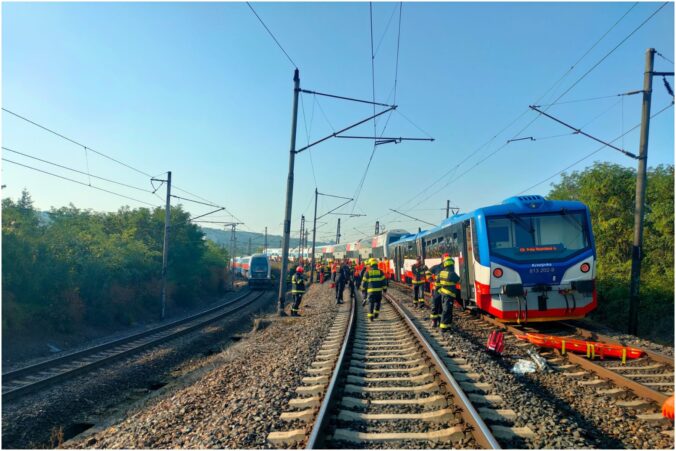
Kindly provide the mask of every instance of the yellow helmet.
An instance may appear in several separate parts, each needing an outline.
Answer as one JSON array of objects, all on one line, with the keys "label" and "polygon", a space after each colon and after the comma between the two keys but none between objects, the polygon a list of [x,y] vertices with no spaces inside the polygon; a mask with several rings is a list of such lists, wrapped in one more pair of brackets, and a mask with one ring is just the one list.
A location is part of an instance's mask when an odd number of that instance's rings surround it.
[{"label": "yellow helmet", "polygon": [[369,265],[374,266],[372,265],[376,265],[378,264],[378,260],[375,258],[371,258],[369,261]]},{"label": "yellow helmet", "polygon": [[454,266],[454,261],[452,258],[448,257],[449,258],[444,259],[443,264],[444,267],[453,266]]}]

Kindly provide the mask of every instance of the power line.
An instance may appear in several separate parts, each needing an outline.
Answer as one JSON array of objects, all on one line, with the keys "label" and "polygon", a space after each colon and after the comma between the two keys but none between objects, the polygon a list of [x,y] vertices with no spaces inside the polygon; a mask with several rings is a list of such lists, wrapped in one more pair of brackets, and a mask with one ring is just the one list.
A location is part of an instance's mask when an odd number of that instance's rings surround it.
[{"label": "power line", "polygon": [[[463,160],[421,191],[421,192],[397,208],[403,207],[419,197],[435,185],[455,171],[463,164],[482,149],[486,147],[500,135],[510,128],[530,111],[527,107],[520,115],[478,148],[469,154]],[[638,3],[637,1],[579,58],[545,93],[538,98],[534,103],[538,103],[543,99],[563,81],[574,69],[631,11]],[[513,136],[517,137],[533,124],[539,118],[538,114],[524,127]],[[495,151],[470,168],[471,169],[502,150],[506,145],[504,144]],[[451,181],[431,195],[433,195],[442,190],[452,182]],[[555,102],[561,99],[560,95]],[[432,196],[428,196],[425,200],[429,199]]]},{"label": "power line", "polygon": [[[588,154],[582,158],[569,165],[563,169],[533,185],[517,194],[518,195],[522,194],[550,180],[564,172],[574,166],[594,155],[609,146],[604,145]],[[641,126],[640,122],[630,129],[620,135],[611,141],[609,143],[613,143],[619,140],[629,133]],[[651,119],[654,118],[668,109],[672,107],[674,104],[673,102],[656,113],[651,116]]]},{"label": "power line", "polygon": [[274,35],[261,18],[256,12],[249,2],[246,2],[246,3],[257,18],[278,46],[286,56],[291,63],[294,67],[294,68],[298,68],[298,67],[295,62],[294,62],[286,51],[282,46]]},{"label": "power line", "polygon": [[377,56],[380,47],[384,39],[384,38],[388,31],[397,8],[397,5],[395,5],[392,10],[392,12],[388,20],[388,22],[382,35],[379,41],[375,51],[375,56]]},{"label": "power line", "polygon": [[81,185],[111,194],[130,200],[144,204],[153,207],[162,208],[157,206],[141,200],[99,187],[92,185],[73,179],[53,173],[14,161],[3,157],[2,160],[16,165],[49,175]]},{"label": "power line", "polygon": [[656,51],[655,53],[662,58],[668,62],[672,64],[674,64],[674,62],[666,57],[662,54],[661,53]]},{"label": "power line", "polygon": [[[310,143],[310,133],[313,124],[314,116],[314,100],[313,102],[312,115],[310,125],[310,131],[308,129],[304,104],[304,100],[303,99],[304,97],[301,93],[300,97],[304,124],[307,140],[307,145],[311,144]],[[317,189],[317,182],[314,165],[312,157],[312,152],[310,149],[309,153],[312,172],[313,177],[315,186]]]},{"label": "power line", "polygon": [[[153,193],[145,189],[124,183],[102,177],[90,174],[89,172],[85,172],[69,167],[56,163],[33,156],[10,148],[2,146],[2,149],[16,154],[58,167],[64,169],[81,174],[86,175],[91,178],[94,178],[112,183],[129,188],[137,190],[148,193]],[[91,180],[89,184],[91,186]]]},{"label": "power line", "polygon": [[113,161],[134,171],[148,177],[152,177],[151,175],[143,171],[125,163],[110,156],[82,144],[77,141],[51,129],[47,127],[37,123],[32,120],[18,114],[3,107],[2,110],[37,127],[42,129],[76,145],[84,148],[112,161]]}]

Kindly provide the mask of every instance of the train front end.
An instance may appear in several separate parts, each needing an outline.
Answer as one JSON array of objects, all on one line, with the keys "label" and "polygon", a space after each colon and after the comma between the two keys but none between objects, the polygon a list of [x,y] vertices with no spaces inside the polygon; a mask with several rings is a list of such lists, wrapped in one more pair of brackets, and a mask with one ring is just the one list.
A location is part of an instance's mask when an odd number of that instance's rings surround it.
[{"label": "train front end", "polygon": [[269,257],[265,254],[256,254],[251,257],[250,268],[248,275],[248,284],[251,289],[263,289],[272,288],[273,285],[271,277],[271,267]]},{"label": "train front end", "polygon": [[478,210],[475,219],[476,226],[471,232],[476,235],[469,246],[476,246],[479,252],[471,252],[481,261],[475,261],[475,299],[478,307],[505,322],[533,322],[580,318],[585,316],[597,306],[597,297],[595,285],[596,257],[589,210],[583,203],[572,201],[549,201],[540,196],[521,196],[505,200],[503,204]]}]

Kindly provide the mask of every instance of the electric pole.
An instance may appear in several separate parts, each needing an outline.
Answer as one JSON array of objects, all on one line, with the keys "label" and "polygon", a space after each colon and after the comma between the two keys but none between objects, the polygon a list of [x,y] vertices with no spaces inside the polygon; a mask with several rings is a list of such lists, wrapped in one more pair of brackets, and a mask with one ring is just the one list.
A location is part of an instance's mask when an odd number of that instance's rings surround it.
[{"label": "electric pole", "polygon": [[265,233],[264,244],[265,254],[267,255],[268,246],[267,233],[267,225],[265,228]]},{"label": "electric pole", "polygon": [[650,117],[652,86],[653,69],[655,49],[649,48],[646,52],[643,92],[642,116],[638,165],[635,200],[634,227],[634,233],[632,249],[632,258],[630,286],[629,326],[627,331],[631,334],[636,335],[638,330],[638,320],[640,281],[643,233],[643,226],[647,177],[647,163]]},{"label": "electric pole", "polygon": [[236,248],[236,224],[232,223],[231,226],[231,283],[231,287],[234,291],[234,286],[235,270],[234,268]]},{"label": "electric pole", "polygon": [[298,244],[298,248],[299,254],[298,252],[299,258],[299,264],[302,258],[302,246],[304,233],[305,221],[304,215],[302,215],[301,218],[300,231]]},{"label": "electric pole", "polygon": [[340,230],[340,224],[341,220],[342,219],[338,218],[337,223],[336,241],[336,244],[339,244],[340,242],[340,235],[341,237]]},{"label": "electric pole", "polygon": [[315,264],[316,266],[315,257],[316,238],[317,216],[318,191],[318,190],[316,187],[315,192],[314,217],[313,222],[313,239],[312,244],[311,267],[311,274],[310,281],[314,281],[315,271]]},{"label": "electric pole", "polygon": [[446,218],[449,218],[450,206],[450,200],[447,200],[446,209]]},{"label": "electric pole", "polygon": [[161,306],[161,319],[165,319],[166,299],[167,271],[168,263],[169,240],[170,226],[170,211],[171,207],[170,203],[171,195],[171,171],[168,171],[166,180],[152,178],[151,181],[159,181],[167,183],[165,213],[165,225],[163,245],[163,250],[162,271],[161,275],[162,279]]},{"label": "electric pole", "polygon": [[286,202],[283,235],[282,257],[278,296],[279,300],[278,309],[279,316],[286,316],[284,311],[286,291],[286,276],[288,268],[289,245],[291,226],[291,218],[293,194],[295,156],[296,152],[296,136],[298,105],[298,99],[300,87],[299,69],[294,69],[294,77],[293,108],[289,160],[289,166],[287,182]]}]

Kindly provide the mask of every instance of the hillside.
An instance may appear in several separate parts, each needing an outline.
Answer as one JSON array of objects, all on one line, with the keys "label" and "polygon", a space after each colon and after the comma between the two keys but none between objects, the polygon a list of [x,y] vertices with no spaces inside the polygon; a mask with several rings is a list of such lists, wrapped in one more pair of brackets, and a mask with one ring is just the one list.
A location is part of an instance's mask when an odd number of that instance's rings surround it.
[{"label": "hillside", "polygon": [[[264,246],[265,238],[264,234],[260,233],[243,231],[237,230],[235,234],[236,236],[236,250],[235,255],[248,255],[262,250]],[[202,230],[208,239],[212,240],[220,246],[224,246],[229,252],[231,244],[231,231],[220,230],[216,229],[203,227]],[[268,235],[268,248],[282,248],[282,236],[278,235]],[[299,238],[297,232],[295,237],[293,234],[290,239],[290,248],[297,247],[299,243]],[[317,245],[324,245],[329,243],[317,241]],[[249,239],[251,239],[251,252],[249,252]],[[311,235],[308,243],[311,247]]]}]

